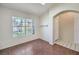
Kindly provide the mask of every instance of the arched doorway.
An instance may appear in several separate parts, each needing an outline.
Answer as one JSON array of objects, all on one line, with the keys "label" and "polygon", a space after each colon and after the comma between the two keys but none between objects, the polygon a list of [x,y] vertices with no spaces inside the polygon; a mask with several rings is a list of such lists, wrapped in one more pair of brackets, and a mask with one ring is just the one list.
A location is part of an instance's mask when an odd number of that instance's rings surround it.
[{"label": "arched doorway", "polygon": [[[54,32],[53,30],[54,34],[54,43],[58,44],[71,49],[74,50],[79,51],[79,47],[76,46],[79,46],[79,45],[75,44],[75,41],[74,36],[75,38],[74,34],[75,34],[74,30],[75,26],[74,27],[76,16],[78,13],[77,11],[69,10],[65,11],[63,11],[54,16]],[[78,15],[78,17],[79,17],[79,16]],[[75,47],[76,47],[76,48],[75,49]]]}]

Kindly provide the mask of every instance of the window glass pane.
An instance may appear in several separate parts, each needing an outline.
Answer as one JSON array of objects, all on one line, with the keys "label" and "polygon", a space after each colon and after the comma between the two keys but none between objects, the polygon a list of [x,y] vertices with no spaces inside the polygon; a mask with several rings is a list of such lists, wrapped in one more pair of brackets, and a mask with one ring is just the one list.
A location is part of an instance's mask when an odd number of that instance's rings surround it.
[{"label": "window glass pane", "polygon": [[21,21],[22,21],[22,26],[25,26],[25,19],[23,17]]},{"label": "window glass pane", "polygon": [[22,32],[22,27],[18,27],[18,32]]},{"label": "window glass pane", "polygon": [[32,26],[32,20],[30,19],[28,19],[28,22],[29,26]]},{"label": "window glass pane", "polygon": [[21,26],[22,25],[21,22],[22,24],[21,18],[17,17],[15,18],[13,18],[13,26]]},{"label": "window glass pane", "polygon": [[29,35],[33,33],[33,31],[32,27],[28,27],[28,33]]},{"label": "window glass pane", "polygon": [[18,36],[18,32],[13,32],[13,37],[17,37]]},{"label": "window glass pane", "polygon": [[29,20],[27,21],[32,23],[32,19],[27,19]]},{"label": "window glass pane", "polygon": [[27,19],[20,17],[12,17],[12,21],[13,29],[13,36],[15,37],[26,36],[34,34],[34,29],[33,26],[34,28],[32,21],[32,19]]},{"label": "window glass pane", "polygon": [[22,27],[13,27],[13,34],[14,38],[16,36],[21,36],[22,29],[20,28]]},{"label": "window glass pane", "polygon": [[28,19],[25,19],[26,23],[28,23]]},{"label": "window glass pane", "polygon": [[26,36],[28,36],[28,27],[25,28],[26,32],[25,30]]},{"label": "window glass pane", "polygon": [[18,36],[22,36],[22,33],[21,35],[22,31],[22,27],[18,27]]},{"label": "window glass pane", "polygon": [[22,24],[21,19],[18,19],[18,17],[15,21],[15,26],[21,26]]},{"label": "window glass pane", "polygon": [[28,27],[28,22],[26,22],[26,27]]},{"label": "window glass pane", "polygon": [[22,36],[25,36],[26,32],[25,34],[25,27],[22,27]]},{"label": "window glass pane", "polygon": [[13,37],[19,36],[18,35],[17,27],[13,27]]},{"label": "window glass pane", "polygon": [[13,27],[13,32],[18,32],[18,28],[17,27]]},{"label": "window glass pane", "polygon": [[30,22],[28,23],[29,27],[32,27],[32,23]]}]

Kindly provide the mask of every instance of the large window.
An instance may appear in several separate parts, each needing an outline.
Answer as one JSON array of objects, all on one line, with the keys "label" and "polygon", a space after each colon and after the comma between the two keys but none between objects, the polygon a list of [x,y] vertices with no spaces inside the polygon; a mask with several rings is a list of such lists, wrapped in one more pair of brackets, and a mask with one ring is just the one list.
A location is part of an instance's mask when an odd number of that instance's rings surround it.
[{"label": "large window", "polygon": [[20,17],[14,17],[13,15],[12,19],[13,31],[13,37],[17,37],[26,36],[34,34],[34,27],[32,19],[28,19]]}]

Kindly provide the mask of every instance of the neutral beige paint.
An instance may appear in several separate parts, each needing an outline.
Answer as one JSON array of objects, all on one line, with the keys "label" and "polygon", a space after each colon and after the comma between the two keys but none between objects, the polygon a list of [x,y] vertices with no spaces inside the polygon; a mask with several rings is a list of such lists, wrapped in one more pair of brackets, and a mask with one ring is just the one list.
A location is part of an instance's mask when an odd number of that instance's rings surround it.
[{"label": "neutral beige paint", "polygon": [[62,13],[58,15],[59,17],[59,19],[57,19],[57,16],[56,19],[57,20],[59,20],[59,39],[60,39],[73,42],[74,40],[74,12],[66,12]]}]

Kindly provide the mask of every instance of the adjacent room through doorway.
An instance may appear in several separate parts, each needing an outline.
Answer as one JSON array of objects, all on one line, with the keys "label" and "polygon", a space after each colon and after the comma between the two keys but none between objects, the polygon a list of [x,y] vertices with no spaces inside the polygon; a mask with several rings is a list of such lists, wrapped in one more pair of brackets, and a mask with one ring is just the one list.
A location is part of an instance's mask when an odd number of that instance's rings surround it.
[{"label": "adjacent room through doorway", "polygon": [[63,46],[71,49],[77,51],[79,51],[79,46],[78,48],[79,44],[76,44],[75,41],[74,35],[75,31],[74,33],[75,28],[74,30],[75,25],[74,27],[75,21],[75,17],[77,13],[78,12],[72,11],[65,11],[63,12],[62,12],[56,15],[54,19],[55,22],[53,23],[55,24],[54,28],[55,34],[54,32],[55,36],[54,40],[55,39],[54,41],[55,43]]}]

